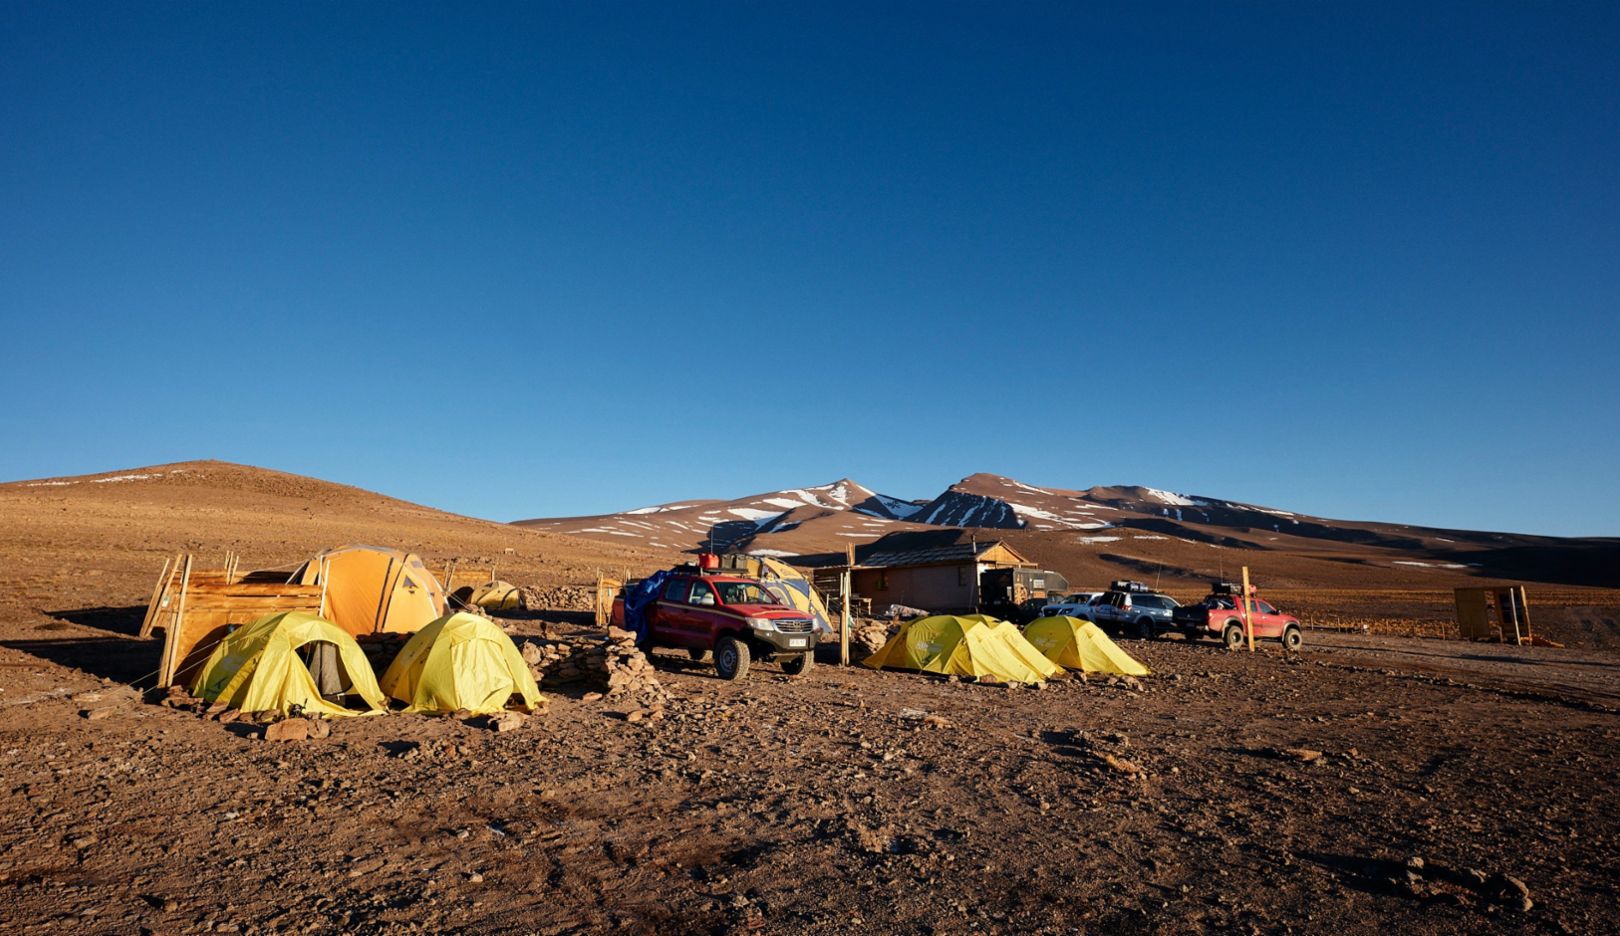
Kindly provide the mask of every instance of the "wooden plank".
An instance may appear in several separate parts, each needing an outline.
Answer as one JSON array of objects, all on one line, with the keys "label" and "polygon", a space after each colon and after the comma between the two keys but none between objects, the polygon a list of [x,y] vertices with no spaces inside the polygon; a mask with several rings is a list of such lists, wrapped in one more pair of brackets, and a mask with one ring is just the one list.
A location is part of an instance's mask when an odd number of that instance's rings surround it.
[{"label": "wooden plank", "polygon": [[215,583],[199,583],[192,580],[189,590],[193,597],[202,595],[271,596],[285,594],[317,594],[321,587],[313,585],[290,585],[283,583],[237,583],[233,584]]},{"label": "wooden plank", "polygon": [[162,600],[168,590],[174,560],[165,557],[164,564],[156,583],[138,635],[142,639],[149,637]]},{"label": "wooden plank", "polygon": [[302,597],[263,598],[232,601],[193,601],[188,604],[188,613],[243,612],[253,612],[258,616],[285,611],[319,611],[319,596]]}]

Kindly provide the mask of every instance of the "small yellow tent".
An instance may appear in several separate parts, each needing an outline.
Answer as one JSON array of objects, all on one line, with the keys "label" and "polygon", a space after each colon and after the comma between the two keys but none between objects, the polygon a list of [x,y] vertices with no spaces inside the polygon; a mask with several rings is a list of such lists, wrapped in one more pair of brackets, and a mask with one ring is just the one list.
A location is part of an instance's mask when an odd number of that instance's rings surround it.
[{"label": "small yellow tent", "polygon": [[520,602],[520,592],[517,586],[501,580],[495,580],[474,588],[466,604],[492,611],[509,611],[518,609]]},{"label": "small yellow tent", "polygon": [[1044,656],[1022,636],[1015,626],[985,615],[937,615],[910,621],[882,648],[864,661],[864,665],[875,669],[894,668],[1024,683],[1038,682],[1062,674],[1062,669]]},{"label": "small yellow tent", "polygon": [[444,590],[419,556],[399,550],[353,544],[319,554],[293,576],[305,585],[323,585],[325,616],[342,629],[355,636],[384,632],[415,632],[446,612]]},{"label": "small yellow tent", "polygon": [[1089,673],[1102,673],[1139,676],[1150,675],[1150,670],[1119,648],[1096,624],[1069,616],[1051,616],[1038,619],[1025,626],[1023,636],[1054,663],[1072,669],[1079,669]]},{"label": "small yellow tent", "polygon": [[[190,691],[208,702],[224,701],[232,708],[251,712],[275,710],[287,715],[295,704],[310,713],[337,716],[357,715],[386,710],[386,702],[364,653],[351,636],[327,620],[306,612],[285,612],[268,615],[227,635],[199,670]],[[335,700],[358,699],[368,711],[354,711]],[[318,682],[329,686],[328,698],[323,698]],[[320,675],[310,672],[313,663]]]},{"label": "small yellow tent", "polygon": [[540,701],[540,693],[531,672],[510,637],[490,620],[470,613],[455,613],[431,622],[407,642],[381,679],[381,687],[387,695],[408,705],[408,712],[432,712],[466,710],[476,713],[494,713],[504,710],[513,695],[520,696],[525,707],[532,708]]}]

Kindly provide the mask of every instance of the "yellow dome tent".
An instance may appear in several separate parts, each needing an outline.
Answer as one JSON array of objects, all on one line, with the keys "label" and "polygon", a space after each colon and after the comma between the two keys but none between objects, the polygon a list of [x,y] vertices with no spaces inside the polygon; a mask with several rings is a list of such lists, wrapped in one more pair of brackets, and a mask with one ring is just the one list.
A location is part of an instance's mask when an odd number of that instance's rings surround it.
[{"label": "yellow dome tent", "polygon": [[481,608],[492,611],[509,611],[518,609],[520,602],[520,592],[517,586],[501,580],[494,580],[478,587],[473,590],[467,600],[467,605]]},{"label": "yellow dome tent", "polygon": [[1023,637],[1057,665],[1086,672],[1141,676],[1150,675],[1149,669],[1123,651],[1096,624],[1068,616],[1048,616],[1033,621],[1024,628]]},{"label": "yellow dome tent", "polygon": [[527,664],[511,639],[497,625],[483,617],[463,612],[440,617],[416,633],[405,645],[381,678],[381,687],[389,697],[408,704],[407,712],[448,712],[463,709],[477,714],[503,712],[512,696],[520,696],[525,707],[534,708],[541,695]]},{"label": "yellow dome tent", "polygon": [[[209,702],[223,701],[232,708],[252,712],[275,710],[287,715],[295,704],[310,713],[337,716],[367,714],[386,710],[386,702],[364,653],[351,636],[327,620],[306,612],[284,612],[268,615],[225,636],[199,670],[191,688],[193,694]],[[339,702],[357,698],[367,711],[355,711]]]},{"label": "yellow dome tent", "polygon": [[1044,656],[1022,636],[1015,626],[985,615],[938,615],[918,619],[902,625],[901,630],[862,664],[875,669],[892,668],[1023,683],[1035,683],[1062,674],[1062,669]]},{"label": "yellow dome tent", "polygon": [[415,632],[446,612],[444,590],[419,556],[399,550],[360,545],[352,545],[322,552],[294,574],[294,579],[306,585],[323,585],[325,618],[355,636],[385,632]]}]

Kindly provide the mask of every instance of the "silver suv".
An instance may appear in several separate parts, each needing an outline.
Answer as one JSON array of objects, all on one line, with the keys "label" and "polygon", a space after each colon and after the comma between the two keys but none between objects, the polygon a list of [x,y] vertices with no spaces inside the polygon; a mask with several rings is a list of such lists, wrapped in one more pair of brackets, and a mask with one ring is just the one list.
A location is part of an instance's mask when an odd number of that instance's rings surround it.
[{"label": "silver suv", "polygon": [[1099,626],[1111,632],[1125,634],[1140,639],[1150,639],[1171,628],[1171,614],[1180,604],[1168,595],[1128,590],[1110,590],[1090,601],[1088,618]]}]

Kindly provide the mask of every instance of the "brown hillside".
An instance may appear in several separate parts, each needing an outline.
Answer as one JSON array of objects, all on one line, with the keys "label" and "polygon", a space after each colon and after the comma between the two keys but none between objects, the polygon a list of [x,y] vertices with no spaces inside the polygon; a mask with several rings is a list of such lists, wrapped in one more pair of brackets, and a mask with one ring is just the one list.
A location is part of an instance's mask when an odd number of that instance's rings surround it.
[{"label": "brown hillside", "polygon": [[348,486],[272,470],[215,461],[193,461],[102,474],[0,483],[0,553],[8,558],[0,572],[0,603],[46,609],[144,602],[164,558],[181,549],[193,550],[205,562],[220,562],[226,549],[241,553],[244,568],[289,568],[321,549],[358,541],[420,552],[433,566],[452,558],[498,565],[500,573],[522,583],[559,584],[592,580],[598,568],[643,571],[667,563],[668,556],[644,547],[591,541],[460,516]]}]

